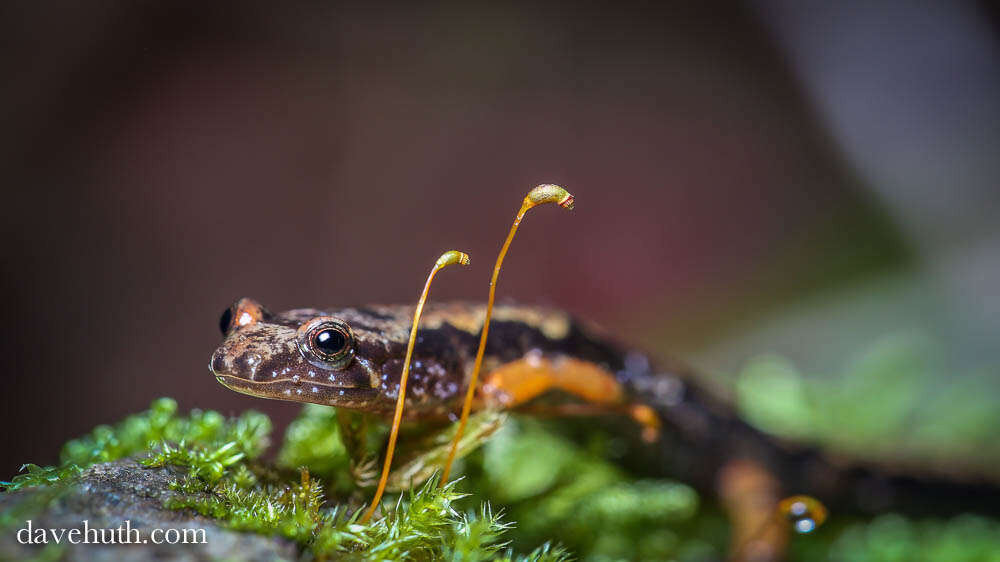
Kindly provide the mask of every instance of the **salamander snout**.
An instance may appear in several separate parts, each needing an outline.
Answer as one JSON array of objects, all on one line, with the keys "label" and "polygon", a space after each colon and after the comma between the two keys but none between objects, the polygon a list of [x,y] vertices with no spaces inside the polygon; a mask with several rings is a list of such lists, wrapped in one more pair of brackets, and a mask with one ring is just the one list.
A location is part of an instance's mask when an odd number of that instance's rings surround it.
[{"label": "salamander snout", "polygon": [[263,362],[261,354],[251,351],[241,353],[234,355],[230,354],[230,351],[224,346],[219,348],[214,352],[208,368],[217,376],[223,375],[235,376],[249,380],[255,380]]},{"label": "salamander snout", "polygon": [[269,323],[272,314],[258,302],[249,298],[240,298],[224,311],[219,320],[219,326],[224,338],[222,344],[215,350],[209,363],[209,368],[219,381],[225,383],[225,379],[242,379],[246,381],[255,381],[265,365],[274,363],[289,351],[287,340],[294,336],[294,331],[284,326]]}]

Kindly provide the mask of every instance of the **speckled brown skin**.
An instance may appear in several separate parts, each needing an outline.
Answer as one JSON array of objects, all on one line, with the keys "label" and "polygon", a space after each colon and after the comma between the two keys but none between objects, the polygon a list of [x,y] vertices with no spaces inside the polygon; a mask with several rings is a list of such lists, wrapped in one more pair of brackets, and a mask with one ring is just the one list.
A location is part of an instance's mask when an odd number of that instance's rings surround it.
[{"label": "speckled brown skin", "polygon": [[[299,309],[273,314],[251,299],[239,299],[232,309],[233,318],[244,318],[244,324],[231,326],[208,366],[220,383],[238,392],[260,397],[316,403],[388,415],[394,409],[414,306],[370,306],[329,310]],[[485,307],[460,303],[426,305],[412,360],[405,414],[410,419],[453,411],[462,394],[475,354]],[[486,371],[522,358],[531,352],[554,356],[565,355],[592,361],[611,371],[623,369],[623,355],[616,347],[595,342],[565,313],[533,307],[497,306],[494,313],[484,364]],[[317,317],[334,317],[349,325],[354,337],[354,359],[344,368],[331,368],[305,355],[300,348],[300,326]]]},{"label": "speckled brown skin", "polygon": [[[725,468],[734,462],[753,463],[776,477],[784,494],[803,493],[813,495],[831,507],[876,511],[915,503],[929,505],[940,515],[945,504],[995,512],[998,502],[977,501],[996,493],[995,484],[976,476],[945,474],[906,475],[891,467],[859,468],[831,463],[819,451],[784,443],[751,427],[737,416],[732,408],[702,388],[684,366],[676,364],[653,366],[645,355],[610,341],[563,312],[535,307],[500,305],[495,308],[484,360],[485,384],[490,372],[537,356],[556,363],[568,357],[608,373],[623,406],[643,403],[661,418],[664,427],[656,447],[643,447],[634,467],[639,473],[668,474],[706,491],[716,491]],[[323,404],[389,416],[394,410],[414,306],[370,306],[326,310],[300,309],[274,314],[251,299],[240,299],[230,310],[232,319],[221,346],[214,352],[209,366],[218,381],[235,391],[258,397]],[[476,351],[485,306],[462,303],[445,303],[426,306],[414,352],[404,415],[409,419],[444,418],[458,411]],[[299,345],[301,326],[320,316],[337,318],[349,326],[354,338],[354,356],[346,365],[333,369],[307,357]],[[589,412],[624,413],[605,401]],[[979,485],[951,483],[963,479]]]}]

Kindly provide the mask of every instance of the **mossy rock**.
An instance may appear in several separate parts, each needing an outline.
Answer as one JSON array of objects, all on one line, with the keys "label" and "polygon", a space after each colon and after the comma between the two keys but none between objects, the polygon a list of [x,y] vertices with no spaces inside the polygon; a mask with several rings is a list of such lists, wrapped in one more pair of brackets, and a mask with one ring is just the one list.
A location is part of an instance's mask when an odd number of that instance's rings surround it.
[{"label": "mossy rock", "polygon": [[[23,518],[21,526],[9,526],[0,537],[0,559],[11,560],[63,558],[67,560],[108,561],[135,560],[206,560],[237,559],[255,561],[298,560],[300,551],[295,543],[280,537],[238,532],[223,527],[217,521],[188,510],[176,510],[165,507],[180,493],[171,489],[171,483],[185,476],[186,470],[177,466],[147,467],[130,458],[91,466],[68,482],[51,487],[32,487],[0,496],[0,511],[12,515],[18,512]],[[92,538],[118,540],[121,544],[69,544],[67,535],[62,535],[58,545],[49,529],[81,529],[78,541],[84,540],[84,520],[89,529],[96,530]],[[189,529],[188,537],[194,542],[175,544],[155,544],[153,540],[173,540],[173,534],[166,535],[166,529],[177,529],[179,539]],[[122,527],[125,521],[139,533],[130,533]],[[122,532],[113,534],[102,530],[122,528]],[[146,543],[125,544],[125,540],[138,540]],[[38,544],[39,534],[44,534],[46,542]],[[156,539],[150,537],[156,528],[160,530]],[[32,532],[26,530],[30,519]],[[29,540],[36,544],[20,544]]]}]

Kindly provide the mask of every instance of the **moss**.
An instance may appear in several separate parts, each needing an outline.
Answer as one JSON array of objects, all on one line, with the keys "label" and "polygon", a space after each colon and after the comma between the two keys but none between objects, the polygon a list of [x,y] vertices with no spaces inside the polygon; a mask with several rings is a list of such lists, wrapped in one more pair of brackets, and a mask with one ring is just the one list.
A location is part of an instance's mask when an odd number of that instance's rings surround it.
[{"label": "moss", "polygon": [[[434,477],[419,488],[402,495],[381,517],[366,525],[357,523],[361,505],[349,494],[326,502],[326,491],[340,491],[351,478],[344,474],[350,463],[332,409],[311,407],[290,428],[275,470],[254,462],[267,448],[272,423],[265,415],[251,411],[231,420],[213,411],[194,410],[186,416],[178,415],[175,401],[160,398],[145,412],[127,418],[114,426],[101,426],[64,447],[59,466],[41,467],[26,464],[26,472],[2,484],[9,492],[39,486],[29,509],[43,509],[88,466],[131,456],[142,456],[141,463],[152,468],[171,464],[186,469],[187,476],[170,483],[174,494],[165,502],[170,509],[190,509],[219,521],[223,526],[236,530],[283,537],[299,544],[307,556],[318,559],[399,560],[496,560],[554,562],[569,559],[565,551],[547,543],[522,556],[506,548],[505,534],[513,527],[485,502],[475,511],[463,511],[456,504],[467,495],[456,490],[457,480],[439,488]],[[327,487],[305,467],[292,479],[285,467],[314,465],[318,471],[340,481],[340,485]],[[5,521],[24,522],[24,501],[16,514],[11,510],[3,514]],[[377,442],[378,430],[372,433],[371,446]]]},{"label": "moss", "polygon": [[97,463],[107,462],[160,449],[149,462],[156,464],[170,463],[190,465],[201,475],[218,480],[226,467],[235,465],[239,460],[256,458],[267,448],[271,425],[269,417],[250,410],[234,420],[228,420],[218,412],[193,410],[186,416],[177,415],[177,402],[167,397],[153,401],[149,410],[130,416],[114,426],[101,425],[92,430],[90,434],[67,443],[61,450],[59,466],[40,467],[28,463],[21,469],[28,472],[15,476],[10,482],[0,482],[0,486],[12,491],[34,486],[50,485],[71,479],[87,467]]}]

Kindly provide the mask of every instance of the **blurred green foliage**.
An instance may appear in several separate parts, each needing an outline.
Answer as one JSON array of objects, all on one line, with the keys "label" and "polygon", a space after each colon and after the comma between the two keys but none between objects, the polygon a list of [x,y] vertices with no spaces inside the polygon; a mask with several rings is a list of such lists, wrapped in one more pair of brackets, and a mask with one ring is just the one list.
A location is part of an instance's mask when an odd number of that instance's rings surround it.
[{"label": "blurred green foliage", "polygon": [[956,372],[948,366],[934,340],[919,334],[897,334],[875,341],[869,350],[848,361],[842,372],[831,374],[804,374],[788,361],[778,356],[764,356],[748,363],[736,381],[736,394],[739,408],[749,421],[767,432],[801,441],[821,444],[824,448],[857,457],[891,462],[916,463],[946,472],[959,469],[994,475],[1000,458],[1000,443],[996,438],[996,428],[1000,428],[1000,411],[992,397],[1000,391],[998,370],[983,369],[973,372]]},{"label": "blurred green foliage", "polygon": [[722,554],[717,547],[725,542],[725,526],[719,526],[714,534],[698,527],[699,498],[692,488],[674,481],[633,479],[606,459],[606,443],[598,438],[582,447],[566,439],[536,420],[515,418],[466,463],[470,490],[476,490],[477,497],[504,505],[519,526],[513,537],[514,545],[556,539],[578,555],[594,560],[670,559],[692,550]]}]

